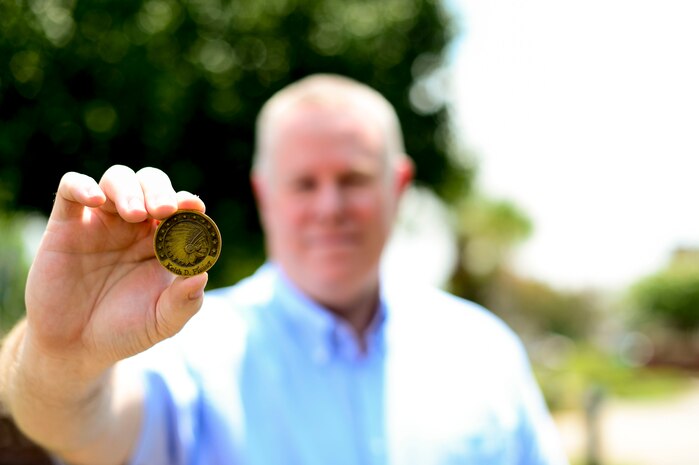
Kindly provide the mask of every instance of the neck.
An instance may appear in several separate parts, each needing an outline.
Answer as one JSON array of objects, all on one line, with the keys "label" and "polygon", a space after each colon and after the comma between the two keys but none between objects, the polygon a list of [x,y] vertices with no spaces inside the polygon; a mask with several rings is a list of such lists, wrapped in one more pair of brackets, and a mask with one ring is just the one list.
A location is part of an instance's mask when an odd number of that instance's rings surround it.
[{"label": "neck", "polygon": [[373,289],[372,291],[343,304],[331,303],[318,300],[319,303],[338,316],[342,318],[353,328],[360,339],[363,339],[365,333],[371,324],[378,309],[379,301],[379,296],[378,289]]},{"label": "neck", "polygon": [[294,279],[294,275],[289,275],[289,279],[308,297],[348,323],[355,332],[359,341],[363,344],[366,332],[378,311],[380,290],[378,272],[368,273],[362,281],[350,286],[345,283],[309,283],[308,280]]}]

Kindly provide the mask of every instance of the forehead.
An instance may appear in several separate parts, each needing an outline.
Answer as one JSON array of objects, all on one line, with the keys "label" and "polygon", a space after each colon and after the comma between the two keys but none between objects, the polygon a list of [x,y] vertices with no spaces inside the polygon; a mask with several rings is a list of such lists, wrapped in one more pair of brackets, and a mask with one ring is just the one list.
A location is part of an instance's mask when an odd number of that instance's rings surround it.
[{"label": "forehead", "polygon": [[332,106],[313,103],[300,104],[281,115],[277,122],[275,152],[279,153],[296,150],[355,151],[378,155],[383,152],[384,146],[381,129],[371,116],[364,114],[356,108],[346,105],[340,106],[336,105]]}]

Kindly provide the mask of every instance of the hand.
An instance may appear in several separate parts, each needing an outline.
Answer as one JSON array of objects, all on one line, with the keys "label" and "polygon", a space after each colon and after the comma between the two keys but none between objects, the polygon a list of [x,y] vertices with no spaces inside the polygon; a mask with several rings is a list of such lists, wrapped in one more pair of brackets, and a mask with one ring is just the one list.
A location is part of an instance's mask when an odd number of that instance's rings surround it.
[{"label": "hand", "polygon": [[143,351],[179,331],[202,305],[206,274],[189,278],[175,277],[158,263],[153,252],[153,236],[158,221],[181,209],[205,210],[203,202],[191,193],[173,191],[169,178],[161,171],[153,168],[145,168],[136,173],[124,166],[115,166],[106,171],[98,185],[92,178],[78,173],[67,173],[61,180],[48,224],[27,281],[26,298],[28,326],[24,341],[40,356],[67,363],[67,369],[77,370],[76,375],[83,377],[95,376],[118,361]]}]

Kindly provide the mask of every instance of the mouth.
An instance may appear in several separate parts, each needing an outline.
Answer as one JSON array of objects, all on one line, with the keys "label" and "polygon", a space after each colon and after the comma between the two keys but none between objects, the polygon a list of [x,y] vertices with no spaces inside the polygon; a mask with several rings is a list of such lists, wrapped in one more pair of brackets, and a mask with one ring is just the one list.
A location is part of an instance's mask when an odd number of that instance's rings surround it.
[{"label": "mouth", "polygon": [[356,235],[349,233],[333,233],[331,234],[322,234],[311,236],[307,242],[311,248],[322,250],[338,250],[357,247],[358,241]]}]

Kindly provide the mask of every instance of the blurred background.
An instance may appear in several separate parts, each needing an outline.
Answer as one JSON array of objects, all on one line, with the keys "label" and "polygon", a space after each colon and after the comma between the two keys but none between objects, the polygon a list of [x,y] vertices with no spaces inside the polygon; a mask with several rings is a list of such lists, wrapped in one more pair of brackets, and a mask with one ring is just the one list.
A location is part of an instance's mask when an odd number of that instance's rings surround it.
[{"label": "blurred background", "polygon": [[201,195],[226,241],[219,262],[210,272],[210,288],[232,284],[255,269],[264,261],[262,237],[248,182],[255,116],[262,103],[282,86],[313,72],[338,72],[366,82],[384,94],[396,107],[404,128],[407,150],[417,164],[417,181],[406,197],[384,264],[388,271],[427,281],[482,304],[501,317],[522,337],[573,464],[684,465],[699,463],[699,451],[691,436],[699,415],[699,222],[694,214],[699,163],[699,28],[699,7],[691,0],[591,0],[583,3],[570,0],[382,0],[239,0],[8,0],[0,5],[0,335],[23,315],[23,284],[62,173],[73,169],[98,178],[110,164],[160,167],[171,176],[174,186]]}]

